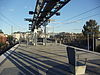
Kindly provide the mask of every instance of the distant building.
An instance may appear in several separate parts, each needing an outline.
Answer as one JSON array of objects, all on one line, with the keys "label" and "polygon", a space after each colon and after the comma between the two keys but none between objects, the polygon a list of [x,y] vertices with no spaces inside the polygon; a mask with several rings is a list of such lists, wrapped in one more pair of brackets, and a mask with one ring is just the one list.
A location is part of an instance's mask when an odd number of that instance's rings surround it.
[{"label": "distant building", "polygon": [[14,31],[13,36],[16,40],[17,41],[21,40],[19,39],[23,40],[27,40],[27,38],[29,38],[31,34],[29,33],[31,32],[15,32]]},{"label": "distant building", "polygon": [[57,33],[59,34],[55,35],[55,38],[58,42],[61,41],[61,43],[71,43],[75,41],[81,39],[79,38],[83,36],[83,34],[81,33],[70,33],[60,32],[62,33]]},{"label": "distant building", "polygon": [[[40,36],[40,38],[45,38],[45,34],[43,32]],[[50,38],[50,35],[46,34],[46,38]]]},{"label": "distant building", "polygon": [[16,40],[17,42],[20,38],[20,33],[14,33],[13,36]]}]

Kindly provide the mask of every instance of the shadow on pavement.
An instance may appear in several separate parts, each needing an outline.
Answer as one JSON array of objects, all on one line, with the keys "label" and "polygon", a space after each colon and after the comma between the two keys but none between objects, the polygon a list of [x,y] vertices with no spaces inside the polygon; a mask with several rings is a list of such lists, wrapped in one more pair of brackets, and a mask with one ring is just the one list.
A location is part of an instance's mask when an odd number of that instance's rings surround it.
[{"label": "shadow on pavement", "polygon": [[[19,73],[13,75],[69,75],[70,74],[69,65],[66,63],[60,64],[59,61],[49,58],[45,56],[42,56],[38,54],[34,53],[28,54],[20,52],[13,52],[12,55],[11,55],[7,57],[12,63],[16,65],[16,67],[20,70]],[[34,55],[37,55],[39,58],[34,57]],[[24,49],[23,51],[25,51]]]}]

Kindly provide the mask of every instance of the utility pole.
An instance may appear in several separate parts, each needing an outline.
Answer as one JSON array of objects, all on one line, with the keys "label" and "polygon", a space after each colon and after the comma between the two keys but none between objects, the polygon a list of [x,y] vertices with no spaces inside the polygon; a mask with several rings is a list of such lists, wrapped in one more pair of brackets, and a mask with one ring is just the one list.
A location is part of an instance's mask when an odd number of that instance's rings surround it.
[{"label": "utility pole", "polygon": [[13,35],[13,26],[11,26],[11,35]]}]

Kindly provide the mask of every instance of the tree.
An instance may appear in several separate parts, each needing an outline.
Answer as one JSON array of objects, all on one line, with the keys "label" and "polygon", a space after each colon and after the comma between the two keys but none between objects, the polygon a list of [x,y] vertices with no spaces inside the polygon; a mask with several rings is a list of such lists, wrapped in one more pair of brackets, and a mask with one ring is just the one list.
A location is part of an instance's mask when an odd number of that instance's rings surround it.
[{"label": "tree", "polygon": [[90,21],[86,21],[86,25],[83,26],[83,28],[82,32],[84,36],[87,36],[88,33],[90,35],[90,39],[94,33],[94,35],[97,39],[99,31],[99,26],[97,24],[96,20],[88,20]]},{"label": "tree", "polygon": [[[93,46],[94,48],[93,44],[93,40],[94,40],[95,43],[95,40],[94,39],[97,38],[98,38],[99,30],[99,26],[97,24],[96,20],[88,20],[90,21],[86,21],[86,23],[83,27],[83,28],[82,32],[86,39],[86,37],[88,37],[87,35],[89,35],[89,40],[89,44],[90,50],[94,50],[94,49]],[[94,34],[94,38],[93,36]]]}]

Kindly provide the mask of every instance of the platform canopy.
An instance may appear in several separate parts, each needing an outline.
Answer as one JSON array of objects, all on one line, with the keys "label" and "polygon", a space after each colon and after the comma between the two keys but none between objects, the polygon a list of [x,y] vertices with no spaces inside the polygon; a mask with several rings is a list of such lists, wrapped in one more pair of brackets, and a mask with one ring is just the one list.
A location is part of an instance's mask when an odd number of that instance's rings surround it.
[{"label": "platform canopy", "polygon": [[27,21],[32,22],[30,29],[32,31],[34,31],[34,29],[40,27],[41,25],[45,25],[45,23],[49,21],[49,20],[54,14],[59,15],[61,14],[59,12],[57,12],[71,0],[37,0],[35,8],[35,11],[29,11],[29,14],[33,15],[33,16],[32,20],[31,18],[24,19]]}]

